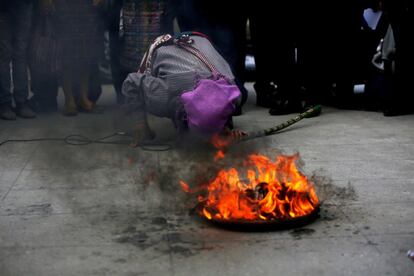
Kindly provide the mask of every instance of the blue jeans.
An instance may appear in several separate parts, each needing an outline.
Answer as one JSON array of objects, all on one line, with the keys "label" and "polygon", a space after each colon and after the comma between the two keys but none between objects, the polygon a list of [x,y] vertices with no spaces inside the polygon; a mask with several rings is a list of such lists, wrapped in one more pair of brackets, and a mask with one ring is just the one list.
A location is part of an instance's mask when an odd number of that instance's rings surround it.
[{"label": "blue jeans", "polygon": [[[30,39],[31,24],[33,9],[33,4],[22,1],[11,1],[7,11],[0,13],[0,104],[10,104],[12,100],[11,87],[11,81],[13,78],[13,96],[16,104],[22,104],[27,100],[28,94],[28,46]],[[10,63],[12,66],[10,69]]]}]

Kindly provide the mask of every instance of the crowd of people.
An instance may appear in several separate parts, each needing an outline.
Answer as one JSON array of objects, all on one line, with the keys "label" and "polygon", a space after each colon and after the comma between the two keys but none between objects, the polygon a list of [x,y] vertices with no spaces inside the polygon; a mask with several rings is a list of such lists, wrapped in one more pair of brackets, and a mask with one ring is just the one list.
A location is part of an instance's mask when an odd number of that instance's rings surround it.
[{"label": "crowd of people", "polygon": [[[13,121],[17,116],[23,118],[34,118],[38,112],[58,110],[57,99],[58,87],[62,86],[65,97],[64,116],[75,116],[79,111],[92,112],[101,92],[98,64],[104,53],[104,32],[108,32],[111,72],[118,104],[124,104],[126,98],[122,93],[122,85],[128,74],[137,71],[146,50],[153,40],[161,34],[173,33],[175,19],[181,32],[196,31],[206,34],[230,66],[243,98],[234,115],[242,114],[242,108],[247,99],[245,64],[247,37],[250,37],[255,61],[255,82],[254,87],[257,97],[256,104],[269,109],[270,114],[279,115],[300,112],[316,104],[333,104],[341,108],[356,108],[358,104],[354,94],[354,83],[372,81],[375,85],[368,85],[377,97],[370,98],[369,108],[380,110],[387,116],[406,114],[413,111],[409,66],[411,43],[408,38],[410,14],[409,0],[374,0],[337,2],[291,1],[267,1],[263,2],[200,0],[1,0],[0,5],[0,118]],[[395,44],[395,53],[390,64],[386,62],[384,72],[379,73],[370,63],[380,39],[385,35],[386,28],[377,30],[373,44],[366,49],[360,42],[361,30],[368,27],[363,24],[363,12],[367,7],[383,11],[384,25],[392,27]],[[29,90],[34,95],[29,99]],[[378,99],[378,105],[371,104]]]}]

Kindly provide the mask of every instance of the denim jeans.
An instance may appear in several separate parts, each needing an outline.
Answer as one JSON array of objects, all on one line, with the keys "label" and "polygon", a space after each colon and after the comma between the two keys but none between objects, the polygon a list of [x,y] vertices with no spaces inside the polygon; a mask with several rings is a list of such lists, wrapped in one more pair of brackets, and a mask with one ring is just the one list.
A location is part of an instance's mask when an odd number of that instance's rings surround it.
[{"label": "denim jeans", "polygon": [[13,88],[13,96],[16,104],[20,104],[26,101],[28,96],[28,46],[30,39],[31,24],[33,8],[33,4],[22,1],[11,1],[7,11],[0,13],[0,104],[10,104],[12,100],[11,85]]}]

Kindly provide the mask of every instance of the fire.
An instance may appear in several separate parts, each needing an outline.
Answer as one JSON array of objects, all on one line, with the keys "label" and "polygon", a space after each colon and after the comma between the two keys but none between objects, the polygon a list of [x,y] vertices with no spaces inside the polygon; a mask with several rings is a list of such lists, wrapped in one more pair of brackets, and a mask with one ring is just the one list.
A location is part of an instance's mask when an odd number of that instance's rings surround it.
[{"label": "fire", "polygon": [[[252,154],[244,161],[245,165],[240,171],[235,168],[231,168],[227,170],[221,169],[213,180],[206,185],[203,185],[202,193],[198,196],[200,207],[199,214],[209,219],[224,220],[263,221],[292,219],[310,214],[320,204],[313,185],[304,174],[301,173],[296,164],[299,157],[298,154],[290,156],[284,155],[278,155],[274,162],[265,156],[257,154]],[[189,191],[189,186],[185,182],[181,181],[181,185],[183,189]]]},{"label": "fire", "polygon": [[187,192],[188,194],[190,191],[190,189],[188,184],[183,181],[180,181],[180,185],[183,191]]},{"label": "fire", "polygon": [[213,146],[217,149],[217,151],[214,157],[214,161],[218,161],[225,158],[225,151],[232,141],[230,137],[223,136],[219,134],[214,134],[211,139],[211,142]]},{"label": "fire", "polygon": [[211,143],[212,143],[214,147],[220,150],[224,150],[225,149],[229,146],[232,141],[231,137],[220,135],[222,134],[214,134],[211,139]]},{"label": "fire", "polygon": [[219,160],[224,159],[225,155],[224,151],[220,150],[218,150],[214,158],[214,161],[218,161]]}]

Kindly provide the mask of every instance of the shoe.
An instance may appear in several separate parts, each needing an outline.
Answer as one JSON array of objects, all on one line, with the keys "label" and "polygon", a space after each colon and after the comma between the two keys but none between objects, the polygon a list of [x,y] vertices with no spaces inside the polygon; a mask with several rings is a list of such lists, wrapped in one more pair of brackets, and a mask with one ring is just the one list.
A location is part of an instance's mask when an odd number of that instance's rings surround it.
[{"label": "shoe", "polygon": [[13,110],[11,106],[8,104],[3,104],[5,105],[0,105],[0,117],[5,120],[16,120],[16,114]]},{"label": "shoe", "polygon": [[16,107],[15,111],[17,115],[18,116],[22,118],[34,118],[36,117],[36,113],[33,110],[29,105],[27,101],[26,102],[19,104],[16,105]]},{"label": "shoe", "polygon": [[78,109],[83,112],[90,113],[93,111],[94,105],[89,99],[85,98],[84,99],[80,99],[78,103]]},{"label": "shoe", "polygon": [[271,115],[285,115],[293,113],[299,113],[303,111],[303,107],[301,101],[295,100],[278,100],[277,103],[270,108],[269,113]]},{"label": "shoe", "polygon": [[68,117],[75,116],[79,113],[78,112],[76,105],[65,104],[64,108],[62,112],[63,115],[66,116],[70,116]]},{"label": "shoe", "polygon": [[275,84],[271,83],[254,83],[254,88],[256,92],[256,105],[259,106],[267,108],[271,108],[274,104],[274,100],[276,97],[277,91],[277,87]]}]

